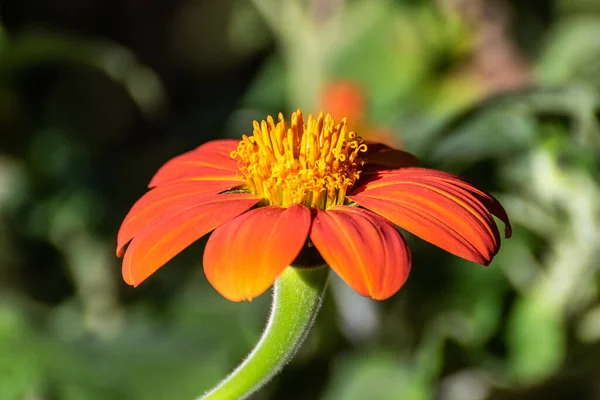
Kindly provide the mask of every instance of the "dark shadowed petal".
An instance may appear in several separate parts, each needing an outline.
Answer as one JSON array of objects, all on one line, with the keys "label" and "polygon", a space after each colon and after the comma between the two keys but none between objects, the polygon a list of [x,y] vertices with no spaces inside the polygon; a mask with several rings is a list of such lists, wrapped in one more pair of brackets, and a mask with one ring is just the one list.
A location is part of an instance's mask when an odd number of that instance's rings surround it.
[{"label": "dark shadowed petal", "polygon": [[234,301],[249,300],[261,294],[272,285],[277,278],[295,259],[306,242],[311,222],[311,214],[309,209],[301,205],[291,205],[288,209],[274,206],[264,207],[249,211],[215,230],[209,239],[204,254],[204,269],[208,280],[218,292],[228,299]]},{"label": "dark shadowed petal", "polygon": [[204,144],[195,149],[175,157],[166,163],[159,169],[150,182],[149,187],[153,187],[177,180],[185,180],[189,179],[198,180],[215,180],[219,179],[228,180],[235,180],[244,181],[238,174],[238,169],[237,162],[230,155],[232,151],[236,150],[240,140],[228,139],[210,141]]},{"label": "dark shadowed petal", "polygon": [[405,168],[397,170],[394,174],[386,175],[377,180],[373,180],[354,190],[350,199],[384,217],[412,233],[460,257],[485,265],[489,264],[500,248],[500,237],[493,215],[499,217],[505,224],[505,235],[510,238],[511,230],[509,220],[500,203],[492,196],[476,188],[457,177],[444,172],[420,168]]},{"label": "dark shadowed petal", "polygon": [[363,175],[367,175],[375,173],[381,170],[388,170],[409,167],[414,167],[419,165],[419,162],[416,156],[402,150],[394,149],[386,145],[380,143],[364,141],[368,147],[366,152],[360,156],[367,160],[362,170]]},{"label": "dark shadowed petal", "polygon": [[261,199],[256,196],[249,194],[228,194],[222,195],[216,194],[175,205],[172,211],[155,220],[150,224],[138,231],[126,250],[123,265],[123,277],[126,283],[136,286],[148,277],[172,258],[202,236],[249,209]]},{"label": "dark shadowed petal", "polygon": [[213,195],[236,186],[240,183],[233,181],[217,180],[219,181],[179,181],[161,186],[153,189],[148,192],[137,201],[126,216],[118,232],[117,248],[116,253],[120,258],[124,253],[124,249],[127,243],[135,236],[137,232],[157,219],[177,209],[181,209],[195,204],[208,195]]},{"label": "dark shadowed petal", "polygon": [[361,295],[368,296],[378,300],[386,299],[396,293],[408,278],[411,262],[409,249],[404,239],[391,223],[369,211],[347,206],[337,206],[324,211],[318,210],[311,229],[310,237],[313,243],[329,266],[350,286]]}]

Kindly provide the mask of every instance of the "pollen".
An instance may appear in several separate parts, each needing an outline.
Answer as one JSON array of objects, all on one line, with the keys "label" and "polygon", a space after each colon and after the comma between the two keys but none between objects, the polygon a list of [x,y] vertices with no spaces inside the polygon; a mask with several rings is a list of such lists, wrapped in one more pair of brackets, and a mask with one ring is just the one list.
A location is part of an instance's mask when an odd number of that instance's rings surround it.
[{"label": "pollen", "polygon": [[305,123],[301,110],[292,113],[290,124],[285,121],[283,114],[279,113],[277,124],[271,116],[259,123],[254,120],[252,136],[244,135],[235,152],[231,152],[231,157],[238,160],[240,173],[245,177],[247,189],[251,192],[262,197],[265,204],[286,207],[292,204],[302,204],[309,207],[323,209],[346,203],[346,194],[359,179],[364,160],[360,155],[367,151],[367,146],[355,132],[349,132],[344,118],[337,124],[329,114],[325,115],[321,112],[316,119],[310,114]]}]

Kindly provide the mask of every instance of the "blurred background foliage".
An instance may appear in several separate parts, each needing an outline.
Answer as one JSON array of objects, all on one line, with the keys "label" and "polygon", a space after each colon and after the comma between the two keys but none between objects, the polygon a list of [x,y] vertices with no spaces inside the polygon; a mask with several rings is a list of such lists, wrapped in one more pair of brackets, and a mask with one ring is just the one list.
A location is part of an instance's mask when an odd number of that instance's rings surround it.
[{"label": "blurred background foliage", "polygon": [[425,165],[460,174],[499,197],[511,216],[515,231],[489,269],[472,265],[408,235],[413,251],[413,272],[406,286],[386,303],[361,298],[336,279],[312,334],[294,361],[256,399],[388,400],[600,399],[600,160],[600,1],[596,0],[176,0],[4,0],[0,10],[0,400],[191,399],[211,387],[241,360],[259,337],[269,306],[268,293],[251,303],[231,304],[207,285],[201,269],[202,239],[137,289],[125,286],[114,251],[119,224],[156,169],[171,157],[217,137],[236,137],[250,131],[251,121],[281,111],[322,109],[344,117],[364,136],[417,153]]}]

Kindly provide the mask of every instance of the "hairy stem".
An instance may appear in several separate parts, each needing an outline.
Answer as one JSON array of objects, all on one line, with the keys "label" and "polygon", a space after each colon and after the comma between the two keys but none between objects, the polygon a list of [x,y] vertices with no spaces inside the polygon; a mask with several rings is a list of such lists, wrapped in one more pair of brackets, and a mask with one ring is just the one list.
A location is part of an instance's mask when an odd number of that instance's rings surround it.
[{"label": "hairy stem", "polygon": [[197,400],[234,400],[247,398],[274,377],[297,352],[307,335],[321,306],[329,276],[329,267],[306,269],[290,267],[286,269],[274,285],[273,299],[270,317],[260,340],[248,357],[226,378],[217,386]]}]

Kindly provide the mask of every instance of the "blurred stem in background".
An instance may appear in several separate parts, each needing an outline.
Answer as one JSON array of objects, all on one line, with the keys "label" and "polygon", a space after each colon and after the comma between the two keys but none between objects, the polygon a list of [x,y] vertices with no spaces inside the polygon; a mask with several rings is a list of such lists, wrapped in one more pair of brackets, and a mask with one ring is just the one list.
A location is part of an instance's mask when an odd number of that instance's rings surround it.
[{"label": "blurred stem in background", "polygon": [[256,7],[273,33],[281,48],[289,77],[294,77],[287,81],[287,89],[288,99],[293,108],[299,108],[307,110],[316,110],[318,97],[324,81],[327,68],[335,51],[335,45],[339,42],[338,38],[342,31],[341,16],[344,0],[311,0],[309,5],[306,1],[294,0],[282,2],[275,0],[252,0]]}]

